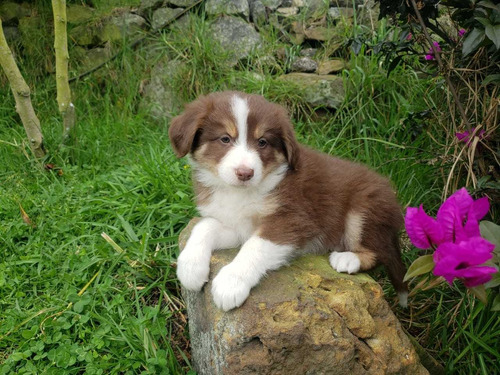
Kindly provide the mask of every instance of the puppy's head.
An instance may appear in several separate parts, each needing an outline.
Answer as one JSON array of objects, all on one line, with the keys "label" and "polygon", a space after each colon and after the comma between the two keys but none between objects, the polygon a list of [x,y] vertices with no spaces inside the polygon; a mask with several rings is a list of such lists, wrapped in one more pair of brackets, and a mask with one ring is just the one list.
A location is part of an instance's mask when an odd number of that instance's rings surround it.
[{"label": "puppy's head", "polygon": [[189,153],[197,168],[209,173],[213,178],[233,186],[257,186],[261,181],[274,172],[295,168],[298,155],[298,146],[286,111],[281,106],[268,102],[261,96],[229,91],[212,94],[202,97],[187,105],[184,112],[173,119],[169,131],[170,140],[177,156],[182,157]]}]

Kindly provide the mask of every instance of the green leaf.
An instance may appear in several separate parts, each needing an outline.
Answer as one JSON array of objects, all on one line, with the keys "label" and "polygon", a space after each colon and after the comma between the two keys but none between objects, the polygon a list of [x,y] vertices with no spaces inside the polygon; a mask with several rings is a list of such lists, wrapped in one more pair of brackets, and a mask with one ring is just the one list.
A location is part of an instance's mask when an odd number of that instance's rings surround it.
[{"label": "green leaf", "polygon": [[86,304],[84,301],[79,301],[74,304],[73,309],[76,313],[81,313],[83,310]]},{"label": "green leaf", "polygon": [[491,21],[487,18],[483,17],[475,17],[476,20],[480,22],[483,26],[491,25]]},{"label": "green leaf", "polygon": [[493,301],[491,310],[494,311],[500,311],[500,294],[497,294],[494,300]]},{"label": "green leaf", "polygon": [[499,5],[495,5],[493,2],[486,0],[485,0],[478,2],[477,5],[487,8],[488,8],[499,11],[500,13],[500,7]]},{"label": "green leaf", "polygon": [[485,32],[487,37],[495,44],[497,50],[500,49],[500,25],[487,25],[485,28]]},{"label": "green leaf", "polygon": [[500,285],[500,272],[496,272],[498,273],[493,274],[492,279],[488,282],[485,284],[484,284],[487,289],[490,289]]},{"label": "green leaf", "polygon": [[22,337],[26,339],[29,339],[33,337],[37,331],[37,326],[34,326],[30,329],[22,330],[21,333]]},{"label": "green leaf", "polygon": [[435,265],[433,259],[432,255],[425,255],[416,259],[410,266],[404,277],[405,282],[412,278],[429,272],[433,270]]},{"label": "green leaf", "polygon": [[128,222],[124,219],[122,215],[118,214],[117,215],[118,217],[121,222],[123,228],[126,232],[131,240],[135,242],[139,242],[139,239],[129,222]]},{"label": "green leaf", "polygon": [[500,74],[493,74],[486,76],[486,77],[482,82],[481,84],[484,86],[489,85],[487,84],[494,82],[492,83],[500,84]]},{"label": "green leaf", "polygon": [[480,285],[476,287],[469,288],[474,295],[484,304],[487,304],[487,294],[484,285]]},{"label": "green leaf", "polygon": [[468,33],[463,43],[463,45],[462,52],[464,56],[466,56],[477,49],[481,42],[484,40],[485,36],[484,30],[478,29],[479,28],[475,28],[469,33]]},{"label": "green leaf", "polygon": [[22,360],[26,358],[24,354],[21,352],[13,352],[9,357],[9,359],[16,362]]},{"label": "green leaf", "polygon": [[480,228],[481,236],[490,242],[495,245],[494,253],[495,252],[500,252],[500,226],[494,223],[489,221],[484,220],[480,222]]}]

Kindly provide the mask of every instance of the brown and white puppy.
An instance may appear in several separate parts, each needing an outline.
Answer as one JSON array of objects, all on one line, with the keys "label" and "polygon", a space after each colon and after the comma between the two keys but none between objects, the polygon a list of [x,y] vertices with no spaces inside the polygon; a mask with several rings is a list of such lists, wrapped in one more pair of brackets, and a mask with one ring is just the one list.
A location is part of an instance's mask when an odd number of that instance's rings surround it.
[{"label": "brown and white puppy", "polygon": [[398,233],[402,225],[402,214],[389,182],[384,178],[364,166],[319,153],[301,145],[296,141],[291,123],[285,110],[281,106],[268,102],[260,96],[230,91],[210,94],[187,105],[184,112],[173,119],[168,133],[177,157],[190,156],[198,208],[203,218],[194,228],[191,235],[178,259],[177,274],[182,286],[198,292],[208,280],[211,254],[213,250],[242,246],[236,258],[221,270],[212,282],[212,294],[216,305],[226,311],[239,306],[247,299],[251,290],[268,271],[279,268],[295,256],[306,253],[330,253],[330,265],[339,272],[355,273],[368,270],[379,264],[384,264],[399,296],[401,305],[406,305],[407,289],[403,281],[405,267],[401,259]]}]

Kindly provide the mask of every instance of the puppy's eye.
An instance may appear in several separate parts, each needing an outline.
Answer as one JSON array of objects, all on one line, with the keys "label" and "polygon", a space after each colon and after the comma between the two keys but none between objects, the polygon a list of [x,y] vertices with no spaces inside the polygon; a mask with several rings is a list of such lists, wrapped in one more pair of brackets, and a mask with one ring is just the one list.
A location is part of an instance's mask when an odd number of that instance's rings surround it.
[{"label": "puppy's eye", "polygon": [[261,148],[262,148],[266,147],[268,143],[266,139],[262,138],[261,137],[258,141],[258,147]]},{"label": "puppy's eye", "polygon": [[231,140],[229,136],[222,136],[220,139],[221,142],[226,144],[230,143]]}]

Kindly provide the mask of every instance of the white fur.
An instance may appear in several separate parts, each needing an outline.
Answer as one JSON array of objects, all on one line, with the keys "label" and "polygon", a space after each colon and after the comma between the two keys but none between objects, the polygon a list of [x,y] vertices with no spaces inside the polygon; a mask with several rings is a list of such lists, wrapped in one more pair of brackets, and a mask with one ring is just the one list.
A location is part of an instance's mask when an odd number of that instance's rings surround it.
[{"label": "white fur", "polygon": [[239,253],[231,263],[222,268],[218,275],[214,279],[212,285],[212,293],[215,304],[220,308],[227,311],[239,306],[248,298],[250,291],[268,271],[277,269],[287,262],[294,248],[289,245],[279,245],[255,235],[254,235],[243,245]]},{"label": "white fur", "polygon": [[246,100],[236,95],[232,97],[231,108],[235,119],[238,131],[238,138],[237,143],[241,145],[245,145],[247,141],[247,121],[249,110],[248,105]]},{"label": "white fur", "polygon": [[360,269],[361,263],[359,258],[356,253],[350,252],[339,252],[333,251],[329,258],[331,266],[338,272],[346,272],[350,274],[358,272]]},{"label": "white fur", "polygon": [[399,293],[398,294],[399,302],[400,306],[406,308],[408,305],[408,292],[401,292]]},{"label": "white fur", "polygon": [[238,246],[240,242],[235,231],[223,226],[218,220],[211,218],[203,218],[193,229],[184,249],[179,256],[177,262],[177,275],[182,285],[189,290],[199,291],[208,280],[211,254],[214,249],[230,248]]},{"label": "white fur", "polygon": [[288,167],[285,163],[265,177],[258,186],[238,187],[227,185],[222,180],[206,169],[200,169],[196,171],[196,176],[201,183],[206,186],[212,188],[212,194],[207,204],[198,206],[198,210],[202,216],[215,218],[226,227],[231,228],[237,232],[242,244],[245,241],[251,236],[256,229],[254,225],[253,218],[266,212],[269,207],[266,200],[270,198],[269,194],[281,181],[284,177]]},{"label": "white fur", "polygon": [[345,226],[344,241],[346,245],[346,250],[355,251],[359,247],[361,240],[362,233],[362,229],[364,218],[361,214],[352,211],[347,214],[346,219]]},{"label": "white fur", "polygon": [[[261,182],[263,175],[263,165],[258,153],[254,150],[248,149],[246,142],[241,144],[235,144],[225,155],[220,162],[217,169],[219,177],[228,185],[241,186],[256,186]],[[249,181],[243,181],[239,180],[236,174],[236,170],[243,167],[251,169],[254,171],[254,175]]]},{"label": "white fur", "polygon": [[[257,152],[248,148],[247,141],[248,128],[247,123],[249,108],[246,100],[236,95],[232,97],[231,105],[231,109],[236,122],[236,126],[238,131],[238,137],[234,144],[220,162],[217,169],[218,176],[228,185],[241,186],[255,186],[261,183],[263,171],[263,164]],[[252,169],[254,173],[253,177],[246,181],[240,181],[235,173],[238,168]]]}]

